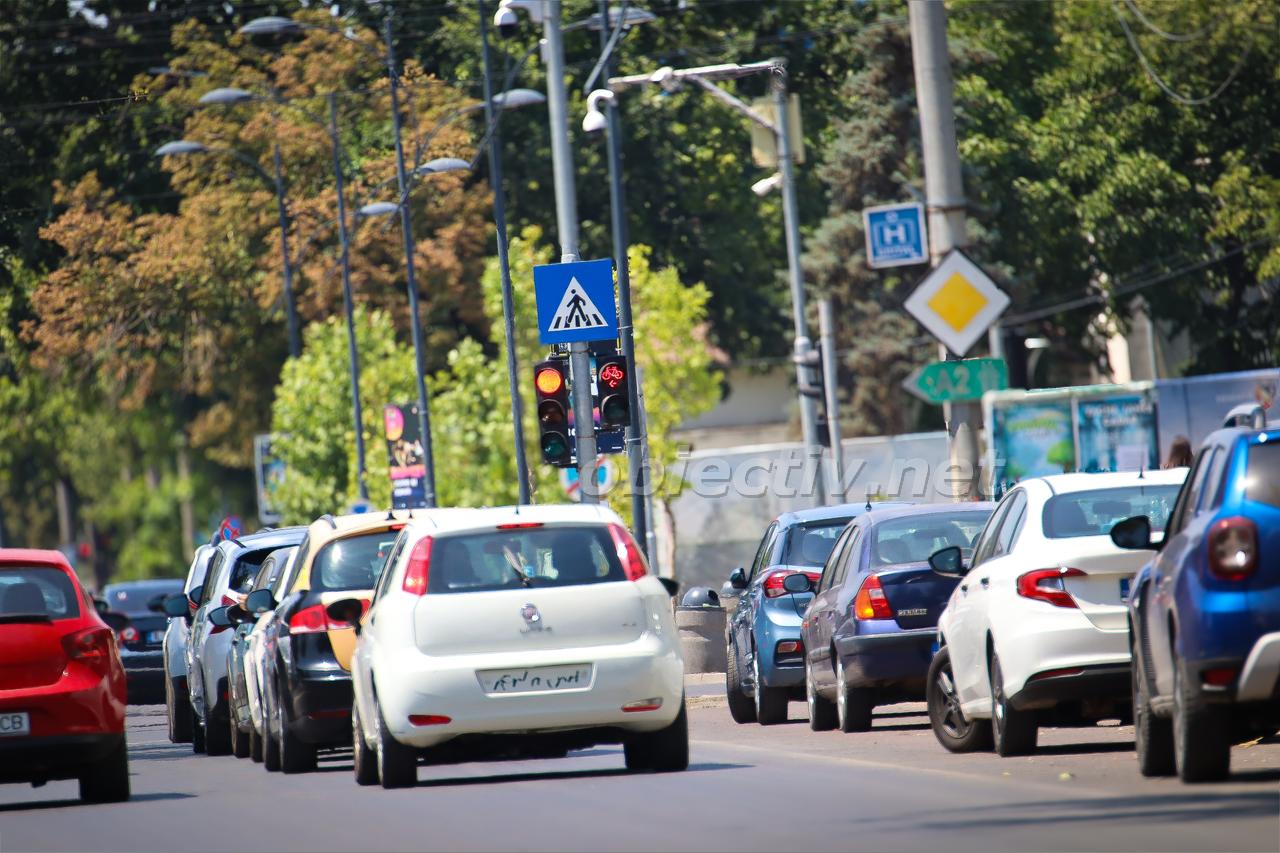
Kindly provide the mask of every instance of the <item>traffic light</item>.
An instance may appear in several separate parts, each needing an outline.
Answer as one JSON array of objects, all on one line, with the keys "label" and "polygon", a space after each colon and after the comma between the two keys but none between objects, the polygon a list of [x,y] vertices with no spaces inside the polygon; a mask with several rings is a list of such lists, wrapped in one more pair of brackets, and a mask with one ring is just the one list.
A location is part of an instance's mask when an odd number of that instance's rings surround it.
[{"label": "traffic light", "polygon": [[597,379],[596,384],[599,398],[600,430],[612,430],[628,426],[630,422],[630,412],[628,392],[628,375],[629,367],[626,357],[621,355],[612,355],[597,358]]},{"label": "traffic light", "polygon": [[551,359],[537,364],[534,368],[535,392],[537,404],[536,408],[540,433],[540,447],[544,462],[564,468],[571,464],[572,451],[569,436],[569,403],[567,362],[563,359]]}]

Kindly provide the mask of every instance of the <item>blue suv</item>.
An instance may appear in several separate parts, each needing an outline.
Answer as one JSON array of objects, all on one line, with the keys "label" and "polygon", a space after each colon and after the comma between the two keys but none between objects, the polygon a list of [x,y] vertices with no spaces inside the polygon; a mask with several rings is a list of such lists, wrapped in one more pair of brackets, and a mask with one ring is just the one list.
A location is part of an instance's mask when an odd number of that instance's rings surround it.
[{"label": "blue suv", "polygon": [[805,699],[805,651],[800,637],[802,617],[813,595],[811,591],[789,591],[784,585],[785,576],[803,571],[815,586],[838,537],[853,518],[876,507],[902,506],[906,503],[846,504],[781,514],[767,528],[751,566],[733,570],[722,594],[739,599],[726,629],[727,664],[726,690],[730,714],[737,723],[778,724],[786,721],[789,701]]},{"label": "blue suv", "polygon": [[1114,526],[1111,537],[1121,547],[1158,549],[1157,556],[1134,577],[1128,602],[1132,654],[1134,720],[1140,771],[1147,776],[1178,774],[1186,782],[1215,780],[1228,776],[1231,745],[1280,730],[1280,463],[1280,430],[1226,429],[1207,437],[1176,500],[1162,542],[1152,544],[1150,523],[1144,515],[1128,519]]}]

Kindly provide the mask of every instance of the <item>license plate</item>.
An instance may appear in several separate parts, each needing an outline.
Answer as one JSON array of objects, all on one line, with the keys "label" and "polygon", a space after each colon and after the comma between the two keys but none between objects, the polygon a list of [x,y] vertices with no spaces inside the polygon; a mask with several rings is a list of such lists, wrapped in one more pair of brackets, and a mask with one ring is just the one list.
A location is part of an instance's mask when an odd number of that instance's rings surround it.
[{"label": "license plate", "polygon": [[163,642],[165,631],[163,630],[155,630],[147,633],[146,638],[146,643],[155,645],[164,643]]},{"label": "license plate", "polygon": [[0,737],[30,735],[30,720],[28,712],[9,712],[0,714]]},{"label": "license plate", "polygon": [[592,666],[588,664],[477,671],[477,676],[484,693],[497,695],[539,692],[550,692],[588,689],[592,680]]},{"label": "license plate", "polygon": [[1129,599],[1131,578],[1123,578],[1119,581],[1120,587],[1120,593],[1122,603],[1127,603]]}]

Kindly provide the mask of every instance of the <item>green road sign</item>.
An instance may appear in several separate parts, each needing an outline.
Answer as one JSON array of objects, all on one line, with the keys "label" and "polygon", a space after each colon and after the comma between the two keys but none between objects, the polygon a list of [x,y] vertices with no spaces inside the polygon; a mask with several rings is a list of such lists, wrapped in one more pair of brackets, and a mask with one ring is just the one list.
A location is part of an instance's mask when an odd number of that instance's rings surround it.
[{"label": "green road sign", "polygon": [[1002,390],[1008,387],[1007,367],[1004,359],[982,358],[936,362],[918,369],[904,381],[903,386],[907,391],[926,402],[937,404],[980,400],[984,392],[991,390]]}]

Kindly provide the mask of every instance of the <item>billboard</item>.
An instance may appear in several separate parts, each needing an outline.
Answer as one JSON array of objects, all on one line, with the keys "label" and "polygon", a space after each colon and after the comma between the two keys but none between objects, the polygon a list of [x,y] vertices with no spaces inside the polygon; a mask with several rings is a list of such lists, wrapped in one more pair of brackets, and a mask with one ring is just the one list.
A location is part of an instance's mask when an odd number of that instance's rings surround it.
[{"label": "billboard", "polygon": [[1156,408],[1151,395],[1146,393],[1079,399],[1075,400],[1078,443],[1078,470],[1087,472],[1106,471],[1134,471],[1158,468],[1160,463],[1157,435]]},{"label": "billboard", "polygon": [[393,509],[426,507],[425,490],[425,470],[424,451],[421,439],[417,404],[389,404],[384,407],[384,424],[389,463]]},{"label": "billboard", "polygon": [[1072,402],[1068,397],[1056,396],[1044,399],[1007,400],[993,407],[988,420],[990,427],[990,453],[994,456],[993,475],[997,479],[1013,482],[1026,478],[1068,472],[1076,469]]},{"label": "billboard", "polygon": [[259,434],[254,436],[254,465],[259,521],[264,525],[271,526],[280,523],[281,516],[272,499],[272,495],[277,485],[283,481],[286,473],[284,461],[272,453],[273,436],[269,434]]}]

